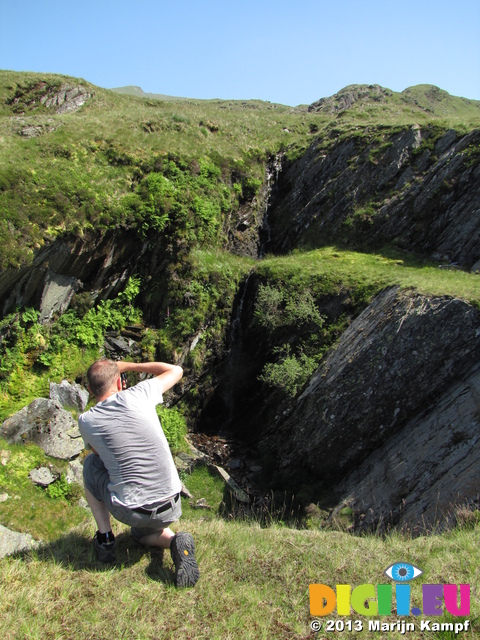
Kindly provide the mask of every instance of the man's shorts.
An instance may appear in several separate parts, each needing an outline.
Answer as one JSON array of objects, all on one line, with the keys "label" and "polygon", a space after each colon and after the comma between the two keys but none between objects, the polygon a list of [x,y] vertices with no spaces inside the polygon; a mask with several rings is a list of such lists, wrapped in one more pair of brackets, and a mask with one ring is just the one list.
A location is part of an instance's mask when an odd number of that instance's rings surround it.
[{"label": "man's shorts", "polygon": [[[179,496],[176,502],[172,497],[170,507],[157,515],[154,508],[150,514],[140,513],[131,509],[112,502],[108,485],[110,481],[108,472],[99,456],[92,453],[85,458],[83,468],[83,474],[85,486],[96,499],[104,503],[109,511],[117,520],[135,528],[135,538],[139,539],[144,536],[164,529],[180,518],[181,514],[181,500]],[[165,505],[165,501],[160,504]]]}]

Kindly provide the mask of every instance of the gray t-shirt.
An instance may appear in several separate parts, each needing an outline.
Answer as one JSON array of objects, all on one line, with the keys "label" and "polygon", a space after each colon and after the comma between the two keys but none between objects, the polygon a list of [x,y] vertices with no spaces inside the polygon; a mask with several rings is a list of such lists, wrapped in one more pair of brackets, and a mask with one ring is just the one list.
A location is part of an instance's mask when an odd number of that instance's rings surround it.
[{"label": "gray t-shirt", "polygon": [[129,507],[149,506],[172,497],[181,491],[181,484],[170,449],[156,412],[156,405],[163,402],[160,384],[156,378],[152,378],[111,396],[93,407],[79,417],[79,428],[86,446],[91,446],[99,455],[109,474],[110,479],[109,488],[113,502]]}]

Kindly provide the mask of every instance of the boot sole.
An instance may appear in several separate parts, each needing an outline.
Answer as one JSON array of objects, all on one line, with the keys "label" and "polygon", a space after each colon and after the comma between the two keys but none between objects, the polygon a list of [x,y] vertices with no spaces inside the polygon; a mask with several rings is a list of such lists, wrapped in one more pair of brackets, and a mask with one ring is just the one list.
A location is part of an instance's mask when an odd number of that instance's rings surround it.
[{"label": "boot sole", "polygon": [[176,551],[173,557],[176,569],[175,582],[175,587],[190,587],[195,585],[200,576],[198,565],[195,558],[195,546],[193,538],[190,534],[177,535],[174,543]]}]

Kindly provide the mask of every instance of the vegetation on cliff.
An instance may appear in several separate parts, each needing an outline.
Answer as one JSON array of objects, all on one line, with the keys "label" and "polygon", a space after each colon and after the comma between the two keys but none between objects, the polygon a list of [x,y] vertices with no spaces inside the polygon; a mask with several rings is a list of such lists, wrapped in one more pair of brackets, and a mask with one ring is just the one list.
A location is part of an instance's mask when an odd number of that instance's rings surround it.
[{"label": "vegetation on cliff", "polygon": [[[432,86],[411,87],[400,95],[377,86],[352,86],[313,105],[294,108],[256,101],[157,100],[151,97],[139,98],[95,87],[82,80],[57,75],[0,72],[0,127],[4,149],[0,162],[0,218],[1,268],[27,266],[42,247],[59,238],[84,238],[87,247],[107,232],[123,230],[148,248],[145,258],[132,276],[136,291],[128,288],[115,300],[101,301],[87,290],[74,295],[69,311],[52,323],[39,323],[34,311],[19,310],[2,319],[1,403],[3,416],[13,411],[25,399],[41,392],[49,378],[77,377],[102,344],[104,331],[120,330],[142,316],[151,329],[144,337],[144,356],[181,359],[192,381],[183,402],[185,411],[196,417],[210,386],[216,384],[213,370],[228,348],[227,337],[242,283],[252,274],[256,324],[251,327],[252,342],[259,344],[264,360],[255,373],[260,383],[289,397],[298,392],[344,328],[382,287],[395,282],[431,293],[457,295],[478,303],[477,277],[463,272],[441,272],[420,258],[383,248],[374,255],[347,252],[341,247],[253,261],[262,250],[260,236],[269,195],[268,162],[280,153],[288,166],[315,140],[317,158],[336,152],[344,142],[355,147],[348,164],[354,173],[362,158],[375,169],[399,135],[414,123],[430,132],[414,150],[414,159],[432,152],[436,141],[450,128],[461,135],[480,123],[480,104],[451,96]],[[369,206],[357,206],[343,224],[343,232],[355,236],[357,249],[376,211],[370,194],[364,193]],[[322,312],[326,301],[335,296],[343,297],[342,309],[335,315]],[[275,220],[277,231],[292,225],[291,213]],[[69,94],[83,96],[82,107],[65,101]],[[477,162],[473,149],[469,149],[470,162]],[[152,269],[152,256],[161,264]],[[138,311],[131,307],[135,295]]]}]

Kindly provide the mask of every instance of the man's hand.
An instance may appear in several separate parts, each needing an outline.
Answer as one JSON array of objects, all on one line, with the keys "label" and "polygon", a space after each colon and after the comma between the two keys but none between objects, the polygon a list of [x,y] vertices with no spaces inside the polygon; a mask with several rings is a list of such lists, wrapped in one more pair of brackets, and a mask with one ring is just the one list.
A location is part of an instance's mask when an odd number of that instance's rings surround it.
[{"label": "man's hand", "polygon": [[161,385],[162,394],[179,382],[183,375],[183,369],[178,365],[160,362],[153,362],[137,363],[121,361],[117,363],[120,373],[121,374],[130,371],[138,373],[144,373],[155,376],[159,381]]}]

